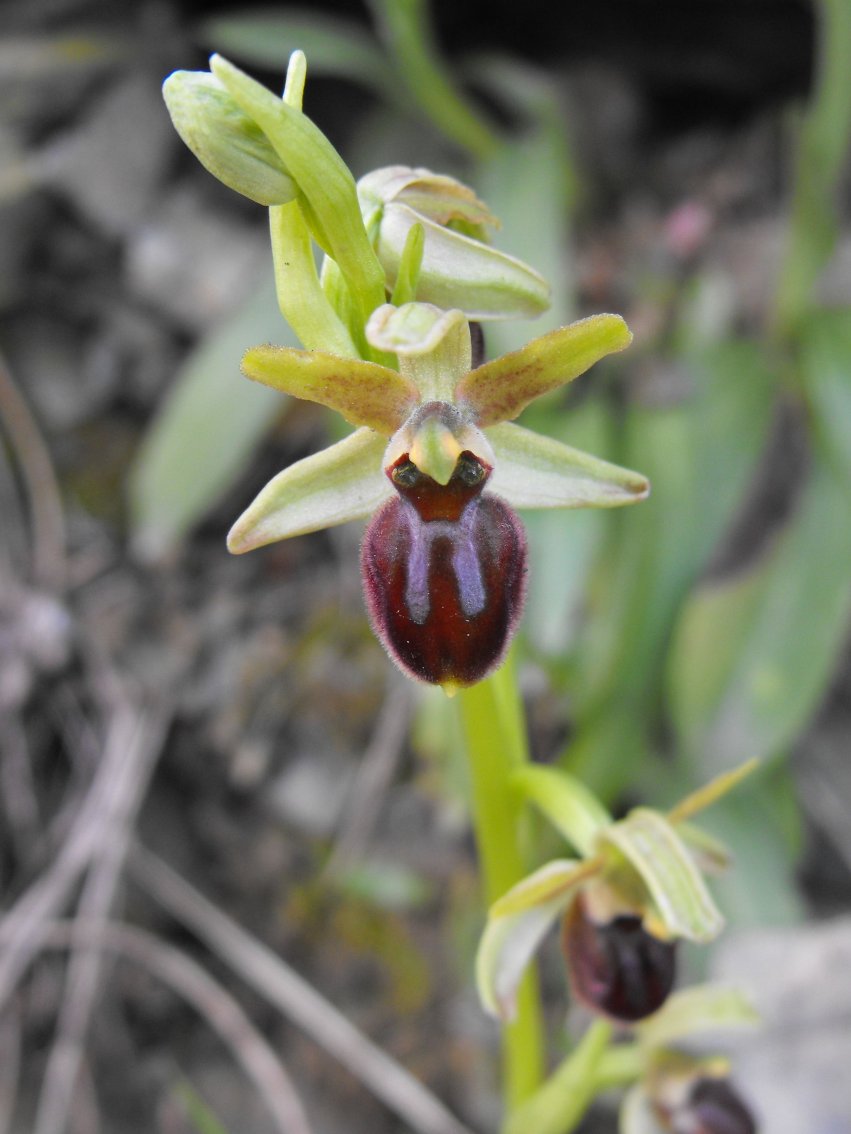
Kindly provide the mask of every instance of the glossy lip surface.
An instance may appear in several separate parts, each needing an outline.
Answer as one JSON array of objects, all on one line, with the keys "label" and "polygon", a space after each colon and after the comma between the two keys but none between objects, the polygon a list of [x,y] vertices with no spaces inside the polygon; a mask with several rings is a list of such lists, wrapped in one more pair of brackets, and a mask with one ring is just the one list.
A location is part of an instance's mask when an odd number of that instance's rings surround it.
[{"label": "glossy lip surface", "polygon": [[[463,482],[470,469],[470,454],[463,454],[450,481],[445,487],[419,472],[408,485],[396,484],[397,495],[382,506],[367,528],[362,546],[361,563],[366,603],[375,632],[395,661],[411,676],[430,683],[462,687],[480,680],[501,661],[525,599],[526,541],[520,520],[500,498],[482,491],[490,471],[476,461],[482,475],[476,484]],[[405,464],[402,456],[395,467]]]}]

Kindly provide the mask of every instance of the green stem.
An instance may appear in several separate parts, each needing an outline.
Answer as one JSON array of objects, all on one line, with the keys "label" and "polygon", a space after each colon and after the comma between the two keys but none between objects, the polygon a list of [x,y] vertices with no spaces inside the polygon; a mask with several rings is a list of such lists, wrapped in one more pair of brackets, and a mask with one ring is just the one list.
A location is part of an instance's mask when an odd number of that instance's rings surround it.
[{"label": "green stem", "polygon": [[638,1043],[623,1043],[609,1047],[600,1057],[594,1077],[594,1093],[597,1094],[609,1089],[628,1086],[642,1075],[645,1065],[645,1056]]},{"label": "green stem", "polygon": [[569,1134],[578,1126],[598,1091],[598,1067],[606,1055],[612,1032],[611,1024],[603,1020],[596,1020],[588,1029],[573,1051],[563,1061],[532,1098],[512,1115],[506,1125],[504,1134]]},{"label": "green stem", "polygon": [[[477,685],[459,692],[459,700],[470,771],[473,821],[479,851],[486,901],[490,905],[526,874],[526,865],[521,847],[522,803],[510,785],[511,772],[528,760],[523,709],[510,659],[496,674]],[[503,1079],[506,1110],[509,1115],[540,1086],[544,1065],[542,1018],[537,976],[531,965],[518,989],[516,1019],[503,1029]]]}]

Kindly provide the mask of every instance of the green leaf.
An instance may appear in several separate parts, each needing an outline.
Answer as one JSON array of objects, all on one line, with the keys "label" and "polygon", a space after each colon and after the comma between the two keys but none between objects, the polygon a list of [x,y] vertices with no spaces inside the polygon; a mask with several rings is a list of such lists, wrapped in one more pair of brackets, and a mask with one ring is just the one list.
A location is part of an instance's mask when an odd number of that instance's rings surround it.
[{"label": "green leaf", "polygon": [[428,117],[447,137],[469,150],[474,156],[481,157],[492,151],[497,142],[495,135],[458,89],[437,50],[429,20],[427,0],[371,0],[370,6],[373,10],[378,30],[396,61],[397,81],[403,84]]},{"label": "green leaf", "polygon": [[623,461],[648,475],[653,493],[642,507],[611,518],[611,539],[603,544],[589,595],[589,615],[576,652],[573,694],[577,705],[577,730],[565,758],[571,770],[609,800],[625,789],[639,771],[663,685],[669,639],[684,596],[734,515],[762,451],[771,415],[775,377],[756,345],[738,340],[690,354],[682,364],[692,372],[691,397],[677,405],[633,406],[627,410]]},{"label": "green leaf", "polygon": [[734,793],[716,804],[703,821],[704,825],[729,846],[733,856],[734,868],[713,882],[713,891],[730,924],[738,927],[792,925],[804,921],[805,913],[797,880],[797,873],[800,851],[790,840],[786,818],[778,813],[777,791],[793,794],[794,789],[784,768],[778,765],[775,775],[778,785],[774,788],[764,773],[756,784],[745,784]]},{"label": "green leaf", "polygon": [[163,95],[174,126],[181,138],[208,171],[230,188],[256,202],[269,207],[295,200],[297,189],[284,164],[254,120],[243,112],[219,80],[207,72],[176,71],[163,83]]},{"label": "green leaf", "polygon": [[611,823],[611,816],[590,791],[578,780],[562,770],[540,765],[528,765],[512,773],[512,784],[518,788],[527,800],[535,804],[550,821],[585,858],[594,852],[597,833]]},{"label": "green leaf", "polygon": [[279,540],[368,516],[393,493],[393,489],[381,470],[385,441],[367,428],[361,428],[339,442],[288,467],[269,482],[233,526],[228,536],[228,547],[233,553],[240,554]]},{"label": "green leaf", "polygon": [[247,465],[256,446],[285,408],[285,400],[273,391],[244,383],[239,376],[239,360],[246,342],[269,337],[285,337],[289,330],[281,321],[271,283],[267,282],[222,326],[206,336],[185,361],[142,442],[130,473],[129,488],[133,545],[143,557],[157,557],[168,551],[221,497]]},{"label": "green leaf", "polygon": [[242,358],[242,372],[247,378],[299,398],[322,404],[342,414],[352,424],[366,427],[388,436],[401,426],[417,402],[417,388],[396,371],[367,361],[345,358],[319,351],[303,351],[285,347],[265,345],[250,348]]},{"label": "green leaf", "polygon": [[851,309],[813,312],[801,329],[800,356],[800,376],[809,405],[816,437],[827,459],[833,462],[847,482],[851,482]]},{"label": "green leaf", "polygon": [[[536,318],[497,323],[487,328],[487,342],[491,358],[519,348],[532,338],[563,325],[575,315],[573,265],[575,258],[571,253],[571,213],[576,190],[576,176],[566,138],[564,112],[554,88],[544,76],[514,59],[498,58],[476,69],[476,83],[487,82],[488,92],[498,100],[501,94],[506,112],[514,117],[525,87],[533,87],[528,100],[529,125],[523,134],[516,134],[475,170],[476,187],[501,221],[503,246],[518,249],[552,286],[550,308]],[[535,184],[534,208],[529,208],[528,185]]]},{"label": "green leaf", "polygon": [[670,656],[669,683],[673,721],[684,749],[714,772],[754,756],[760,758],[777,753],[794,740],[818,706],[844,640],[851,611],[851,499],[846,481],[816,456],[794,514],[764,555],[744,572],[731,578],[708,580],[690,596],[679,623]]},{"label": "green leaf", "polygon": [[802,125],[796,157],[795,185],[788,245],[780,274],[777,298],[777,321],[781,329],[793,330],[811,301],[812,290],[836,242],[838,233],[837,193],[851,138],[851,69],[848,65],[848,45],[851,40],[851,8],[846,0],[822,0],[817,6],[818,20],[817,69],[809,104]]},{"label": "green leaf", "polygon": [[610,843],[624,855],[639,874],[647,887],[659,915],[671,935],[699,942],[710,942],[723,929],[723,919],[711,898],[691,855],[671,824],[659,813],[647,808],[636,808],[623,820],[608,827],[600,836],[600,841]]},{"label": "green leaf", "polygon": [[457,400],[468,403],[482,428],[513,419],[534,399],[573,380],[606,355],[625,349],[633,338],[622,318],[616,315],[602,314],[586,318],[533,340],[520,349],[486,363],[467,374],[456,387]]},{"label": "green leaf", "polygon": [[395,99],[392,68],[374,38],[366,32],[362,23],[306,8],[279,12],[268,10],[240,10],[238,15],[213,17],[202,21],[198,26],[199,37],[207,44],[263,69],[285,71],[290,52],[300,48],[308,58],[312,75],[325,75],[352,80],[370,88],[386,99]]},{"label": "green leaf", "polygon": [[492,489],[516,508],[609,508],[639,502],[649,494],[650,486],[643,475],[602,460],[550,438],[512,423],[505,423],[487,428],[484,433],[493,446],[497,461],[491,485]]}]

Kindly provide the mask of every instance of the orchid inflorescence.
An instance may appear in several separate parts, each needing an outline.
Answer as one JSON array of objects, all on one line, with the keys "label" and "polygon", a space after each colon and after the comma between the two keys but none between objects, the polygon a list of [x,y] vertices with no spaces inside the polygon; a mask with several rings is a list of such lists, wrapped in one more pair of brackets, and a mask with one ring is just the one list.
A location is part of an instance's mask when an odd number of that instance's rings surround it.
[{"label": "orchid inflorescence", "polygon": [[[452,690],[481,680],[500,662],[519,619],[525,594],[526,539],[514,508],[612,507],[641,501],[649,492],[646,478],[512,423],[528,403],[576,378],[605,355],[626,348],[632,337],[619,315],[596,315],[537,338],[519,351],[473,366],[471,322],[540,313],[548,303],[548,287],[533,269],[487,244],[487,229],[497,221],[469,188],[450,178],[403,166],[377,170],[355,185],[339,157],[300,110],[299,67],[291,65],[285,97],[281,100],[216,55],[209,74],[178,72],[166,82],[166,98],[180,133],[209,168],[229,184],[271,207],[281,306],[309,350],[259,345],[246,353],[241,367],[248,378],[339,411],[357,429],[345,439],[285,469],[266,486],[233,527],[227,545],[236,553],[346,521],[371,517],[363,542],[362,571],[367,608],[376,634],[405,674]],[[308,232],[326,253],[320,280],[298,248]],[[307,311],[305,290],[317,301]],[[251,160],[240,162],[240,145]]]}]

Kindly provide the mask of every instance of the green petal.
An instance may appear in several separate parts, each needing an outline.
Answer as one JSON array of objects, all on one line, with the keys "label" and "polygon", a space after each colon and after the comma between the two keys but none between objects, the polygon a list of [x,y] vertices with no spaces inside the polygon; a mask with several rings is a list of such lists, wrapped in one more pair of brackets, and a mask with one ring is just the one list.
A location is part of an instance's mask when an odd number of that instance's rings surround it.
[{"label": "green petal", "polygon": [[382,471],[381,462],[386,442],[370,430],[361,428],[343,440],[287,468],[268,483],[234,525],[228,536],[228,547],[231,552],[239,554],[282,539],[369,516],[393,492],[392,487]]},{"label": "green petal", "polygon": [[646,498],[650,489],[647,479],[640,474],[602,460],[550,438],[511,423],[488,427],[485,432],[495,451],[497,462],[489,487],[513,506],[519,508],[554,508],[615,507],[637,502]]},{"label": "green petal", "polygon": [[295,199],[298,190],[285,165],[254,120],[243,111],[217,78],[206,72],[175,71],[163,84],[163,95],[174,126],[181,138],[207,170],[230,188],[256,202],[268,206],[286,203]]},{"label": "green petal", "polygon": [[406,420],[417,401],[416,387],[396,371],[377,364],[357,359],[345,358],[319,351],[304,351],[291,348],[264,345],[249,349],[242,359],[242,371],[248,378],[299,398],[322,404],[341,413],[352,424],[367,427],[389,437]]},{"label": "green petal", "polygon": [[468,403],[482,427],[515,418],[532,400],[573,380],[606,355],[626,348],[633,338],[622,318],[616,315],[600,314],[579,321],[533,340],[521,349],[484,364],[463,377],[456,389],[456,399]]},{"label": "green petal", "polygon": [[578,863],[565,861],[549,863],[509,891],[500,902],[505,902],[520,891],[537,895],[534,904],[525,904],[515,911],[504,916],[494,916],[493,909],[480,943],[476,963],[476,982],[481,1002],[486,1011],[503,1020],[513,1019],[516,1006],[516,991],[526,968],[544,935],[569,904],[577,884],[572,882]]},{"label": "green petal", "polygon": [[689,851],[669,821],[661,814],[648,808],[635,808],[625,819],[613,824],[600,835],[600,841],[613,844],[626,857],[646,885],[660,918],[671,935],[705,943],[715,938],[723,927],[724,921],[709,893]]}]

